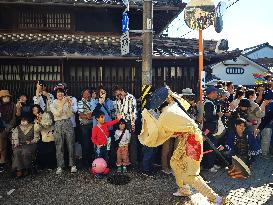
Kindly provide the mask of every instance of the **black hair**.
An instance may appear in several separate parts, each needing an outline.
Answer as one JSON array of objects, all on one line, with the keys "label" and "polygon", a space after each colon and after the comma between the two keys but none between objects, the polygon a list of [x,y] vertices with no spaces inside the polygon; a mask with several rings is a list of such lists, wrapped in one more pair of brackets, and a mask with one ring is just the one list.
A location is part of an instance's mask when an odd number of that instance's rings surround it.
[{"label": "black hair", "polygon": [[24,120],[28,121],[29,124],[32,120],[31,121],[31,117],[30,114],[23,114],[20,118],[21,121],[25,121]]},{"label": "black hair", "polygon": [[92,94],[91,89],[87,87],[86,87],[82,89],[81,94],[82,96],[85,91],[89,91],[90,94]]},{"label": "black hair", "polygon": [[68,95],[67,94],[66,90],[62,89],[63,88],[59,88],[55,90],[55,96],[57,99],[57,93],[60,92],[64,93],[64,95]]},{"label": "black hair", "polygon": [[235,126],[242,124],[244,124],[246,128],[246,120],[242,118],[237,118],[235,121]]},{"label": "black hair", "polygon": [[233,84],[234,83],[230,81],[226,81],[226,85],[227,87]]},{"label": "black hair", "polygon": [[249,97],[254,95],[255,94],[255,90],[253,89],[248,89],[245,93],[245,98],[249,99]]},{"label": "black hair", "polygon": [[119,120],[118,126],[122,124],[126,125],[125,126],[124,130],[125,129],[126,131],[127,127],[127,126],[126,122],[123,118]]},{"label": "black hair", "polygon": [[237,90],[236,92],[235,99],[239,99],[238,98],[243,96],[245,92],[242,90]]},{"label": "black hair", "polygon": [[32,114],[32,111],[34,107],[38,108],[39,111],[37,112],[42,113],[43,113],[43,111],[41,107],[39,106],[41,105],[35,104],[33,105],[32,105],[30,110]]},{"label": "black hair", "polygon": [[96,93],[97,98],[100,98],[100,90],[105,90],[106,94],[107,93],[104,87],[102,86],[104,85],[101,85],[97,88]]},{"label": "black hair", "polygon": [[38,80],[39,85],[42,86],[46,86],[46,83],[42,80]]},{"label": "black hair", "polygon": [[124,90],[118,85],[115,85],[112,90],[114,92],[119,90],[120,91]]},{"label": "black hair", "polygon": [[119,120],[119,124],[126,124],[126,122],[123,118]]},{"label": "black hair", "polygon": [[99,110],[95,113],[95,119],[101,118],[99,117],[101,116],[105,116],[105,113],[103,111]]},{"label": "black hair", "polygon": [[28,95],[24,92],[20,92],[19,95],[19,97],[23,96],[27,96],[25,97],[28,98]]}]

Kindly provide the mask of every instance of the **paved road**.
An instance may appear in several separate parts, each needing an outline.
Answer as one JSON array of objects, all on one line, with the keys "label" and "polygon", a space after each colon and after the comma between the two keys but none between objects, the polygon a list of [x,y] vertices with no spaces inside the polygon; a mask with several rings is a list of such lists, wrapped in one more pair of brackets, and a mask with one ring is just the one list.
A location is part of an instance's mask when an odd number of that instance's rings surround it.
[{"label": "paved road", "polygon": [[[8,173],[0,174],[0,204],[51,204],[120,204],[155,204],[174,205],[191,204],[190,199],[186,197],[178,198],[171,195],[176,190],[175,181],[173,176],[168,176],[158,173],[154,179],[143,177],[141,174],[134,172],[128,174],[131,178],[131,182],[123,186],[116,186],[108,183],[106,179],[97,182],[87,171],[81,171],[75,174],[65,173],[61,176],[57,176],[53,171],[47,171],[35,176],[29,176],[23,179],[17,180],[10,176]],[[253,174],[249,179],[243,180],[237,180],[228,178],[225,170],[221,170],[217,173],[213,174],[206,172],[202,172],[202,174],[211,187],[218,193],[222,195],[227,195],[235,205],[245,205],[264,204],[273,205],[273,190],[272,186],[273,180],[273,158],[266,160],[258,159],[253,167]],[[6,194],[13,189],[16,189],[10,195]],[[195,195],[196,199],[200,196]]]},{"label": "paved road", "polygon": [[230,200],[236,205],[259,205],[264,204],[273,205],[273,158],[267,160],[259,157],[253,165],[252,171],[252,175],[248,179],[242,180],[228,178],[225,170],[220,170],[217,174],[212,174],[207,172],[203,172],[203,176],[212,188],[218,193],[223,195],[227,195]]}]

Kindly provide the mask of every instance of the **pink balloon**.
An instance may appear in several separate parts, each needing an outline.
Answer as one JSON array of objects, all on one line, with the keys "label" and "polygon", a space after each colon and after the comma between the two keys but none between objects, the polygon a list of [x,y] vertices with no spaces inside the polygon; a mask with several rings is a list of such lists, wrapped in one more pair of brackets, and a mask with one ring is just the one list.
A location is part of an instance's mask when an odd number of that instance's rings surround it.
[{"label": "pink balloon", "polygon": [[94,172],[99,174],[104,172],[107,166],[107,165],[106,161],[102,158],[98,158],[94,160],[92,164],[92,169]]}]

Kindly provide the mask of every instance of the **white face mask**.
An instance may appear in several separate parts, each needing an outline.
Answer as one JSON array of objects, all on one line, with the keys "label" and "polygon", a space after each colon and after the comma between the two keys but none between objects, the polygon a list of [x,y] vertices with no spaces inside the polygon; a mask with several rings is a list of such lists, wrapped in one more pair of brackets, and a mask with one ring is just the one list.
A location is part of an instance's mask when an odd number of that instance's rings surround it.
[{"label": "white face mask", "polygon": [[8,96],[6,96],[2,98],[3,103],[9,103],[10,101],[10,97]]},{"label": "white face mask", "polygon": [[21,125],[25,126],[28,125],[28,121],[21,121]]}]

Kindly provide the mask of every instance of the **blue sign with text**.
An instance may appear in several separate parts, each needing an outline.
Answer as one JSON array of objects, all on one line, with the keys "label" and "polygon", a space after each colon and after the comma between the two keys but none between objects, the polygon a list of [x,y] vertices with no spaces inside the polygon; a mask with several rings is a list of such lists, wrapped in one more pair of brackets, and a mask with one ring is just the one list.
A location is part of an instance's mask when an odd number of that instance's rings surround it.
[{"label": "blue sign with text", "polygon": [[123,13],[122,22],[122,33],[126,32],[128,30],[128,26],[129,20],[128,15],[125,11],[125,13]]}]

